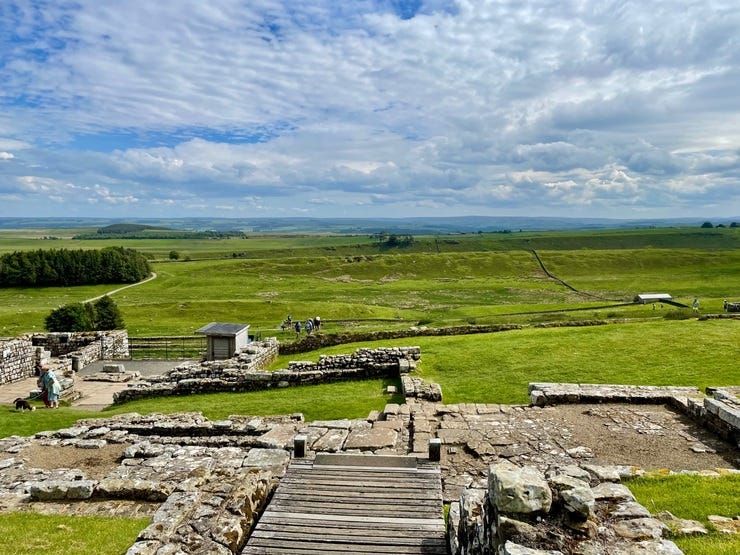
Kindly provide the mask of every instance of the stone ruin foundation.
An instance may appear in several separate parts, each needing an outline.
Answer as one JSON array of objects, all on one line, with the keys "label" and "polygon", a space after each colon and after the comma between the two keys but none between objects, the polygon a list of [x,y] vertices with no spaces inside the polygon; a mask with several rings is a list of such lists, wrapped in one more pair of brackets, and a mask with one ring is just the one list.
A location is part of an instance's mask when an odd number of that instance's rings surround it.
[{"label": "stone ruin foundation", "polygon": [[[377,364],[402,379],[406,403],[388,403],[382,411],[372,411],[366,418],[305,422],[301,414],[279,417],[235,416],[213,422],[196,413],[142,416],[137,414],[83,420],[64,430],[0,439],[0,511],[150,516],[152,520],[128,551],[129,555],[176,553],[240,553],[251,529],[291,460],[296,436],[305,436],[306,457],[321,453],[355,453],[428,457],[431,439],[442,441],[440,453],[444,500],[449,504],[449,541],[452,555],[480,553],[518,555],[577,554],[672,554],[681,552],[666,536],[667,527],[636,502],[621,480],[644,472],[637,465],[609,463],[598,450],[606,435],[633,434],[651,444],[669,438],[690,456],[696,470],[708,475],[739,472],[740,403],[731,387],[713,390],[708,398],[695,389],[575,384],[531,384],[531,406],[469,404],[445,405],[416,394],[429,386],[409,375],[419,357],[417,348],[358,353],[290,366],[294,375],[280,374],[284,381],[353,375],[348,369]],[[246,361],[235,360],[178,368],[140,388],[193,386],[197,391],[206,379],[222,380]],[[583,419],[595,419],[601,427],[597,441],[586,445],[576,428]],[[561,408],[576,408],[572,421],[562,420]],[[263,373],[251,366],[248,372]]]}]

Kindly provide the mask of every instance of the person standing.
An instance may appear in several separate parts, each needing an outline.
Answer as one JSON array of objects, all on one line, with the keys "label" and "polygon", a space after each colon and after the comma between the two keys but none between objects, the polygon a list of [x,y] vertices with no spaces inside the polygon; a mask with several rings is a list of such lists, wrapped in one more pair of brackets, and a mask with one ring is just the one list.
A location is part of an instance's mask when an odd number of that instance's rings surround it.
[{"label": "person standing", "polygon": [[59,396],[61,392],[61,385],[54,371],[50,369],[47,369],[44,375],[44,381],[48,402],[49,404],[47,408],[58,409]]},{"label": "person standing", "polygon": [[294,328],[296,333],[296,338],[300,337],[301,329],[301,322],[296,320]]},{"label": "person standing", "polygon": [[48,396],[48,391],[46,383],[46,375],[49,370],[48,367],[41,366],[40,370],[40,374],[37,382],[37,386],[41,391],[41,398],[44,403],[45,408],[52,408]]},{"label": "person standing", "polygon": [[699,309],[699,303],[698,298],[695,298],[693,302],[692,306],[694,313],[698,313]]}]

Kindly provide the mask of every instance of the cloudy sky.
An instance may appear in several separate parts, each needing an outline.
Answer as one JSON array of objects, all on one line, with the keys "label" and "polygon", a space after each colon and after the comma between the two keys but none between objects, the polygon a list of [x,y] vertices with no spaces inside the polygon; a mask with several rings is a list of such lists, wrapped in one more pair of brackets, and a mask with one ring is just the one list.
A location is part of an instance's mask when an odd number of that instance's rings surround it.
[{"label": "cloudy sky", "polygon": [[736,0],[657,1],[561,0],[523,1],[455,0],[1,0],[0,5],[0,216],[221,217],[307,216],[326,217],[509,215],[639,218],[648,217],[732,217],[740,215],[740,3]]}]

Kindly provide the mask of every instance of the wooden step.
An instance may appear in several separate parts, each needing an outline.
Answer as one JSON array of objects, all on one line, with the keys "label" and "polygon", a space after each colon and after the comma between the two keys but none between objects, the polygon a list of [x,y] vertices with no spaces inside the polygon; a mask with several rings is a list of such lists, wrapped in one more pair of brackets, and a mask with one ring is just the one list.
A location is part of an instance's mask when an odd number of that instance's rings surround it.
[{"label": "wooden step", "polygon": [[268,554],[283,554],[287,555],[333,553],[380,554],[414,554],[447,555],[447,545],[443,512],[441,480],[438,466],[412,457],[385,457],[331,454],[317,456],[315,460],[297,460],[290,465],[265,511],[261,516],[242,553],[247,555]]}]

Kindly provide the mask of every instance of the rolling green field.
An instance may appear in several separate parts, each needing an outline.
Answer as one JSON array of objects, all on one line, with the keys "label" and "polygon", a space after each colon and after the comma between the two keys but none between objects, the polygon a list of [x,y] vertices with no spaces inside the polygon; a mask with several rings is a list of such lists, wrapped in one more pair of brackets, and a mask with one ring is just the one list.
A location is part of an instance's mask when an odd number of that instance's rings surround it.
[{"label": "rolling green field", "polygon": [[[299,319],[319,315],[329,324],[327,331],[350,328],[377,329],[421,324],[435,326],[598,318],[650,318],[662,315],[650,306],[615,307],[642,292],[667,292],[686,304],[698,296],[704,312],[721,312],[723,299],[740,295],[740,249],[731,247],[740,235],[736,229],[721,229],[706,237],[723,239],[715,248],[696,249],[698,231],[646,230],[641,232],[524,234],[487,234],[420,238],[410,248],[382,250],[368,237],[325,236],[315,237],[256,237],[248,239],[196,240],[183,246],[180,240],[132,240],[119,242],[152,254],[157,278],[149,283],[114,294],[132,336],[186,335],[210,321],[250,322],[253,331],[271,334],[288,313]],[[115,284],[72,288],[0,288],[0,337],[42,329],[44,317],[53,309],[65,303],[83,301],[119,287]],[[12,238],[9,231],[0,232],[0,252],[17,248],[101,247],[109,241],[74,241],[67,239]],[[511,249],[509,236],[530,235],[530,245],[561,243],[574,249],[537,250],[548,271],[578,290],[573,291],[547,276],[531,251]],[[192,260],[168,261],[165,255],[171,250],[189,254]],[[673,248],[636,248],[644,243],[670,244]],[[245,258],[230,256],[236,251],[246,253]],[[552,313],[579,308],[579,313]],[[618,243],[619,248],[605,249],[609,243]]]}]

